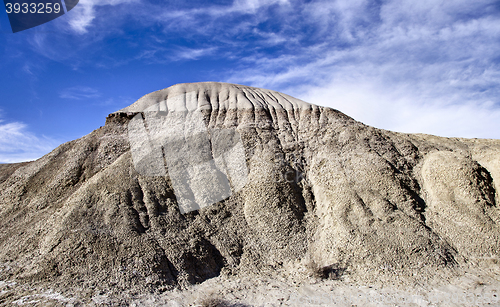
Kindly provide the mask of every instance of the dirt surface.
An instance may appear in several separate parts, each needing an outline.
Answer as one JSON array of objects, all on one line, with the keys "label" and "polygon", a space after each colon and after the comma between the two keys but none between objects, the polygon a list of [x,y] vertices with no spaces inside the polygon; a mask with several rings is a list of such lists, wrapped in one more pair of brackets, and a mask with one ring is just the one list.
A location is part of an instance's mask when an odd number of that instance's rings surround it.
[{"label": "dirt surface", "polygon": [[[281,93],[237,85],[217,83],[196,83],[179,85],[147,95],[134,104],[109,116],[106,125],[79,139],[62,145],[47,155],[30,163],[0,166],[0,305],[129,305],[174,306],[231,304],[235,306],[326,305],[390,306],[391,302],[380,302],[374,297],[400,299],[395,305],[422,306],[468,306],[467,302],[447,302],[447,295],[460,293],[491,298],[490,305],[495,305],[499,279],[500,221],[500,140],[444,138],[427,135],[396,133],[367,126],[336,110],[312,105]],[[411,295],[422,297],[420,302],[408,301]],[[352,297],[372,300],[361,303]]]},{"label": "dirt surface", "polygon": [[30,162],[22,162],[22,163],[2,164],[0,164],[0,183],[1,183],[7,179],[13,173],[19,168],[28,164]]}]

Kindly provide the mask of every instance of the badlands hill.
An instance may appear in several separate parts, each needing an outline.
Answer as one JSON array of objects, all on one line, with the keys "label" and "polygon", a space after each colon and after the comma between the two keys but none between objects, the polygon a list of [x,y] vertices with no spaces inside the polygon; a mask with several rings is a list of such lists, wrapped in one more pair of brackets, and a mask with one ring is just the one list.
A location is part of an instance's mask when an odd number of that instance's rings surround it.
[{"label": "badlands hill", "polygon": [[[500,140],[444,138],[427,135],[396,133],[367,126],[334,109],[316,106],[274,91],[224,83],[195,83],[178,85],[146,95],[130,106],[109,115],[104,126],[77,140],[63,144],[47,155],[33,162],[0,166],[0,286],[51,289],[77,297],[83,302],[103,293],[157,293],[200,283],[217,276],[228,279],[249,276],[284,276],[289,280],[304,280],[313,276],[325,279],[346,280],[360,284],[395,284],[412,285],[459,273],[461,268],[480,267],[497,270],[500,245]],[[0,305],[19,300],[21,294],[6,290],[0,293]]]}]

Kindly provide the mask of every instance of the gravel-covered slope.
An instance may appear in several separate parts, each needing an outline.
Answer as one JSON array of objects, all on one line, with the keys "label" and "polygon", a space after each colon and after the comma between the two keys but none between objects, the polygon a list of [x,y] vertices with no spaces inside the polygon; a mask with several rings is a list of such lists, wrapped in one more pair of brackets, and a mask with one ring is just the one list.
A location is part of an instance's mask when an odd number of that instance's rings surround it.
[{"label": "gravel-covered slope", "polygon": [[[369,127],[333,109],[312,105],[281,93],[238,85],[218,83],[194,83],[177,85],[145,96],[130,106],[108,116],[105,126],[80,139],[62,145],[46,156],[26,164],[0,167],[0,280],[71,292],[84,302],[94,295],[108,291],[135,293],[163,291],[200,282],[216,276],[222,277],[279,274],[299,279],[314,275],[325,278],[389,284],[395,280],[405,283],[424,282],[466,266],[497,267],[500,247],[500,140],[473,140],[397,133]],[[185,150],[200,156],[200,160],[185,158],[186,169],[193,170],[202,162],[217,161],[209,166],[229,178],[227,196],[193,211],[181,212],[181,197],[174,177],[176,165],[169,164],[169,153]],[[159,139],[171,142],[173,134],[184,143],[182,150],[167,142],[157,160],[138,160],[138,143],[131,142],[133,122],[142,123],[143,117],[147,132]],[[218,160],[216,132],[230,131],[231,140],[243,155],[243,184],[237,184],[229,166],[224,170]],[[204,174],[199,170],[190,174],[190,183],[203,183]],[[166,173],[143,171],[158,162]],[[12,302],[17,296],[0,295],[0,303]],[[182,130],[172,130],[172,123],[181,124]],[[209,193],[214,182],[205,182]]]}]

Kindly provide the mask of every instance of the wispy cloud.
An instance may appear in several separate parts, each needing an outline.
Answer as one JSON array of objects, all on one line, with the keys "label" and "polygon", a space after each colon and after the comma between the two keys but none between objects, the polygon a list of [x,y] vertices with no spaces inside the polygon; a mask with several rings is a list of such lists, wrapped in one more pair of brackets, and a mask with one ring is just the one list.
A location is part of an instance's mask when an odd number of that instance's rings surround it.
[{"label": "wispy cloud", "polygon": [[44,136],[38,136],[31,132],[29,130],[27,125],[21,122],[6,122],[0,119],[0,163],[12,163],[33,160],[38,158],[48,153],[56,147],[60,143],[52,139]]},{"label": "wispy cloud", "polygon": [[160,10],[161,13],[151,17],[156,20],[177,19],[185,19],[191,21],[195,21],[201,17],[205,16],[214,19],[216,19],[230,15],[238,15],[245,14],[254,15],[258,13],[264,8],[277,5],[280,6],[290,6],[291,4],[289,0],[235,0],[229,5],[222,5],[206,3],[200,3],[190,8],[176,8],[171,6],[166,9]]},{"label": "wispy cloud", "polygon": [[77,6],[73,10],[69,12],[70,18],[68,22],[72,30],[79,34],[83,34],[87,33],[89,28],[96,17],[97,11],[99,7],[108,6],[116,6],[127,3],[138,2],[137,0],[80,0]]},{"label": "wispy cloud", "polygon": [[[195,60],[208,56],[217,56],[232,57],[234,52],[240,53],[250,51],[254,40],[266,46],[276,46],[284,42],[291,43],[290,37],[269,29],[259,29],[255,27],[269,19],[269,11],[278,11],[283,14],[292,10],[292,4],[287,0],[237,0],[225,5],[202,2],[185,3],[181,2],[156,3],[138,0],[81,0],[77,6],[61,19],[47,25],[54,28],[55,33],[35,32],[30,36],[29,42],[35,52],[50,60],[66,63],[77,69],[83,65],[93,65],[106,68],[126,65],[132,61],[156,62],[165,64],[181,60]],[[127,31],[144,31],[148,34],[130,38],[126,46],[119,46],[127,51],[126,56],[103,47],[111,39],[127,40]],[[223,50],[224,52],[213,52]]]},{"label": "wispy cloud", "polygon": [[[221,80],[280,90],[317,104],[332,106],[363,122],[381,128],[409,132],[423,132],[448,136],[500,137],[500,85],[500,7],[495,0],[460,0],[438,1],[392,0],[385,1],[357,0],[316,0],[310,1],[288,0],[236,0],[224,5],[203,2],[173,2],[159,4],[147,1],[119,0],[84,0],[69,14],[70,34],[83,39],[74,46],[86,45],[91,64],[105,68],[123,65],[136,61],[146,64],[168,65],[175,61],[209,60],[229,60],[236,64],[222,65],[217,75]],[[108,39],[122,35],[122,27],[133,32],[141,28],[148,35],[132,35],[126,42],[127,52],[122,58],[120,53],[110,54],[99,45]],[[57,53],[69,54],[73,51],[52,43],[55,39],[43,34],[37,34],[32,43],[41,54],[52,59],[58,59]],[[99,93],[61,93],[61,97],[84,97]]]},{"label": "wispy cloud", "polygon": [[89,99],[102,97],[99,91],[93,88],[82,86],[75,86],[77,87],[72,87],[65,89],[60,92],[59,97],[65,99],[74,99],[76,100]]},{"label": "wispy cloud", "polygon": [[116,109],[118,109],[122,108],[135,102],[134,98],[119,96],[121,97],[112,98],[108,98],[108,99],[93,103],[92,105],[98,106],[101,107],[111,107],[109,106],[116,107]]},{"label": "wispy cloud", "polygon": [[197,60],[213,55],[218,49],[218,47],[197,48],[179,47],[167,48],[159,46],[152,46],[145,50],[135,57],[135,60],[139,60],[144,61],[147,63],[159,63],[163,64],[170,63],[178,61],[188,61]]},{"label": "wispy cloud", "polygon": [[180,60],[197,60],[204,57],[212,55],[217,49],[217,47],[201,48],[189,48],[181,47],[176,50],[174,54],[172,54],[171,59],[175,61]]},{"label": "wispy cloud", "polygon": [[[278,56],[265,53],[250,55],[252,65],[243,64],[240,68],[234,70],[229,81],[279,89],[298,96],[307,101],[336,108],[359,120],[377,127],[406,132],[422,132],[449,136],[482,137],[500,138],[500,27],[499,7],[492,7],[493,1],[470,2],[462,1],[433,2],[397,1],[388,1],[376,7],[370,1],[316,1],[308,4],[304,11],[312,18],[303,18],[308,26],[317,29],[312,36],[322,33],[321,40],[316,36],[317,42],[292,53]],[[310,19],[319,21],[309,25]]]}]

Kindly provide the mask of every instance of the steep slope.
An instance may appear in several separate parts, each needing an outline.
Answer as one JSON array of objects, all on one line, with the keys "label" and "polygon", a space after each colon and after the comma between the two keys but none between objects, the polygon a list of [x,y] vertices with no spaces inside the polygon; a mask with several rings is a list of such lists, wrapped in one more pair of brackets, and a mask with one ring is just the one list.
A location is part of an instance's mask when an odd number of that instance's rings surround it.
[{"label": "steep slope", "polygon": [[80,139],[64,144],[40,159],[0,173],[0,280],[12,280],[91,295],[103,291],[159,291],[200,282],[218,275],[284,274],[294,278],[312,268],[326,278],[348,278],[362,282],[423,282],[445,271],[471,265],[496,265],[500,248],[500,140],[472,140],[396,133],[367,126],[333,109],[312,105],[278,92],[237,85],[218,83],[195,83],[178,85],[146,95],[130,106],[108,116],[105,126]]}]

